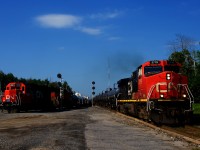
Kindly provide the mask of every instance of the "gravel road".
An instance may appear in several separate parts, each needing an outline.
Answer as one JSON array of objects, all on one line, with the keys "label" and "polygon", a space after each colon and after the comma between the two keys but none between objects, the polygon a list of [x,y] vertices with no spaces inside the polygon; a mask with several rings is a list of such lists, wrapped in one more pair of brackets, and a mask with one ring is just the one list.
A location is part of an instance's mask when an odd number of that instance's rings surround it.
[{"label": "gravel road", "polygon": [[175,139],[169,136],[164,133],[160,133],[137,122],[131,121],[107,110],[97,107],[90,107],[90,108],[48,113],[40,112],[18,113],[6,114],[8,113],[0,113],[0,149],[7,150],[77,150],[122,150],[143,150],[147,149],[162,150],[174,150],[193,149],[194,147],[186,142]]}]

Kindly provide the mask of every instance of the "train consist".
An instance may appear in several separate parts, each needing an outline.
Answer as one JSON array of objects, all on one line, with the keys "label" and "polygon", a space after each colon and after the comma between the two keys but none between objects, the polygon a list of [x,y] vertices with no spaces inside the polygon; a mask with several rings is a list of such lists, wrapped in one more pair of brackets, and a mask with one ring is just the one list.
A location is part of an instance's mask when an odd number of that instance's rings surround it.
[{"label": "train consist", "polygon": [[61,93],[59,88],[51,88],[47,86],[29,85],[25,85],[24,83],[20,82],[12,82],[7,85],[3,95],[1,96],[2,106],[2,110],[4,109],[8,111],[9,113],[14,111],[16,112],[32,110],[40,110],[44,111],[61,110],[66,108],[68,109],[76,107],[87,106],[89,105],[88,99],[86,97],[82,97],[81,95],[77,96],[73,94],[73,93],[63,89]]},{"label": "train consist", "polygon": [[158,124],[184,124],[190,122],[193,112],[192,110],[193,96],[188,87],[188,81],[187,77],[180,74],[181,65],[173,61],[163,60],[155,60],[146,62],[137,68],[132,74],[129,78],[120,79],[117,83],[118,86],[112,89],[110,88],[107,90],[94,97],[94,104],[115,109],[119,111],[142,119],[154,122]]}]

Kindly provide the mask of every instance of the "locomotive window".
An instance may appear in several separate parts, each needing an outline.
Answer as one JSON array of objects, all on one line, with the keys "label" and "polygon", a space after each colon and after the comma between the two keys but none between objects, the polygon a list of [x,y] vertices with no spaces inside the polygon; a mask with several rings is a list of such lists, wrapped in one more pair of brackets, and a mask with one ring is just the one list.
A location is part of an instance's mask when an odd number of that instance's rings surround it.
[{"label": "locomotive window", "polygon": [[145,67],[144,68],[144,74],[147,76],[155,74],[162,72],[162,66],[147,66]]},{"label": "locomotive window", "polygon": [[10,88],[11,90],[15,89],[15,84],[10,84]]},{"label": "locomotive window", "polygon": [[19,88],[21,87],[16,87],[17,90],[21,89]]},{"label": "locomotive window", "polygon": [[11,90],[14,90],[16,87],[15,86],[11,86]]},{"label": "locomotive window", "polygon": [[179,73],[180,69],[180,67],[178,66],[164,66],[164,70],[167,71],[172,71],[176,73]]},{"label": "locomotive window", "polygon": [[16,86],[16,89],[20,89],[20,83],[18,83],[14,86]]},{"label": "locomotive window", "polygon": [[138,77],[142,76],[142,67],[139,67],[138,70]]}]

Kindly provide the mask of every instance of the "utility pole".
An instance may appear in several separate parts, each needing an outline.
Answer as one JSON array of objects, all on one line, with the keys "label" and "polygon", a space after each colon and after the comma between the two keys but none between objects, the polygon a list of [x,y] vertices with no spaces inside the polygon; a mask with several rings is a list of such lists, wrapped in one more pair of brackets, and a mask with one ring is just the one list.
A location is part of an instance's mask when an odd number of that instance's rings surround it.
[{"label": "utility pole", "polygon": [[110,88],[110,79],[111,75],[110,70],[110,60],[108,56],[108,88]]}]

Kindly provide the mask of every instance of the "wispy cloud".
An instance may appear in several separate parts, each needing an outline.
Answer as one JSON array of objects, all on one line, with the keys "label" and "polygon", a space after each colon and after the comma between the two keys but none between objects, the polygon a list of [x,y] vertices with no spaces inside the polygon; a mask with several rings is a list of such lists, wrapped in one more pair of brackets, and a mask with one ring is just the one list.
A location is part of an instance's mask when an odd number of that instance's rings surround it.
[{"label": "wispy cloud", "polygon": [[103,31],[99,28],[85,27],[81,25],[83,18],[77,16],[66,14],[49,14],[45,15],[37,16],[35,19],[38,24],[43,27],[50,28],[55,28],[59,29],[64,28],[71,28],[90,35],[100,35],[102,32]]},{"label": "wispy cloud", "polygon": [[74,26],[75,25],[80,24],[80,23],[82,19],[79,17],[73,15],[63,14],[48,14],[46,15],[42,15],[35,18],[36,22],[43,27],[56,28],[70,28]]},{"label": "wispy cloud", "polygon": [[60,51],[64,51],[66,49],[62,46],[60,47],[58,47],[59,52]]},{"label": "wispy cloud", "polygon": [[112,36],[114,37],[109,37],[108,40],[111,41],[120,40],[122,38],[118,37],[116,37]]},{"label": "wispy cloud", "polygon": [[121,11],[116,10],[112,12],[106,12],[94,14],[90,15],[90,18],[93,19],[103,19],[101,20],[106,19],[113,19],[118,17],[124,13]]},{"label": "wispy cloud", "polygon": [[92,35],[100,35],[102,32],[100,28],[96,28],[84,27],[79,27],[78,30],[80,30],[82,32]]},{"label": "wispy cloud", "polygon": [[187,7],[188,5],[189,4],[185,1],[181,2],[180,1],[180,6],[183,7]]},{"label": "wispy cloud", "polygon": [[195,16],[199,16],[200,14],[200,9],[195,9],[190,11],[189,10],[189,14]]},{"label": "wispy cloud", "polygon": [[[50,14],[40,15],[35,17],[34,20],[40,27],[47,28],[51,28],[60,29],[67,28],[73,30],[74,30],[90,35],[94,36],[101,35],[104,33],[105,26],[106,25],[97,27],[95,21],[95,25],[90,23],[93,23],[94,19],[111,19],[119,17],[124,12],[117,10],[115,10],[111,12],[99,13],[90,15],[89,18],[87,17],[71,15],[72,14]],[[107,40],[117,40],[120,38],[118,37],[111,37]],[[85,22],[89,23],[89,25],[84,25]]]}]

